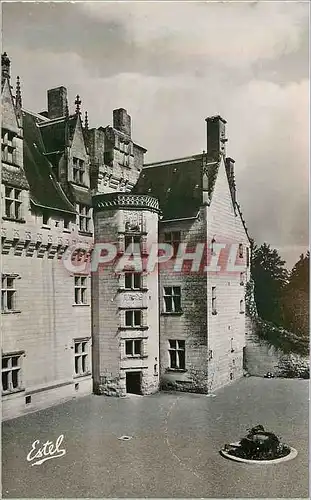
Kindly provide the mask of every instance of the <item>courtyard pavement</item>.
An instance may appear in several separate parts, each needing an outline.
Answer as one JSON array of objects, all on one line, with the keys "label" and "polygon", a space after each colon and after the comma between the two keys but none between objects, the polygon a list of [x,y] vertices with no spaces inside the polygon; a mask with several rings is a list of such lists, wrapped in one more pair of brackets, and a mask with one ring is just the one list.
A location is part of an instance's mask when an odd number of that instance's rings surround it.
[{"label": "courtyard pavement", "polygon": [[[163,392],[147,397],[131,396],[122,399],[91,395],[3,423],[2,428],[2,498],[91,498],[119,497],[218,498],[308,498],[308,380],[245,378],[216,392],[214,398],[201,395]],[[226,460],[220,456],[219,449],[226,443],[239,440],[245,433],[246,429],[260,423],[280,436],[282,440],[298,450],[298,456],[292,461],[271,465],[249,465]],[[55,441],[60,434],[65,435],[62,445],[66,450],[66,454],[59,458],[48,460],[41,465],[33,466],[26,459],[34,440]],[[118,440],[123,435],[132,436],[128,441]]]}]

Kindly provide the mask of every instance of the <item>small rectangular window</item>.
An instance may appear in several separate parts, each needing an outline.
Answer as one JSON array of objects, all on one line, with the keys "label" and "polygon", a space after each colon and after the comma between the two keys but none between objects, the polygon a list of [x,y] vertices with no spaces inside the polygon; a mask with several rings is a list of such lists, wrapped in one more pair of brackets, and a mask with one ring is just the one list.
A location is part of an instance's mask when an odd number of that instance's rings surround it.
[{"label": "small rectangular window", "polygon": [[49,222],[50,218],[48,213],[47,212],[43,212],[43,225],[49,225]]},{"label": "small rectangular window", "polygon": [[172,369],[185,369],[185,341],[183,340],[169,340],[169,363],[170,361],[169,367]]},{"label": "small rectangular window", "polygon": [[89,359],[89,339],[74,339],[74,372],[76,376],[80,376],[88,374],[90,372]]},{"label": "small rectangular window", "polygon": [[141,236],[136,235],[136,236],[129,235],[125,235],[124,239],[124,243],[125,251],[129,254],[135,254],[139,255],[141,252],[140,253],[141,247]]},{"label": "small rectangular window", "polygon": [[85,166],[85,162],[82,160],[75,157],[73,159],[73,181],[79,184],[84,184]]},{"label": "small rectangular window", "polygon": [[244,301],[242,298],[240,301],[240,314],[244,314],[245,310],[245,306]]},{"label": "small rectangular window", "polygon": [[164,312],[171,313],[169,312],[174,313],[182,312],[181,303],[181,287],[179,286],[167,286],[169,287],[164,287],[163,300],[164,298]]},{"label": "small rectangular window", "polygon": [[77,305],[87,304],[87,277],[85,276],[75,276],[74,279],[74,303]]},{"label": "small rectangular window", "polygon": [[164,242],[172,245],[173,247],[173,255],[175,256],[177,254],[179,245],[181,241],[181,232],[179,231],[172,231],[170,232],[165,232],[164,235]]},{"label": "small rectangular window", "polygon": [[14,392],[22,389],[21,372],[21,362],[24,352],[16,353],[2,356],[2,392],[7,393]]},{"label": "small rectangular window", "polygon": [[127,272],[125,274],[125,288],[128,289],[140,289],[141,287],[141,273],[137,273]]},{"label": "small rectangular window", "polygon": [[88,206],[81,204],[77,204],[78,218],[78,222],[79,230],[83,232],[90,232],[91,228],[90,225],[91,217],[90,213],[90,209]]},{"label": "small rectangular window", "polygon": [[212,314],[215,315],[217,314],[217,304],[216,300],[217,302],[216,295],[216,287],[214,287],[216,286],[212,287]]},{"label": "small rectangular window", "polygon": [[243,258],[243,244],[240,243],[239,246],[239,258]]},{"label": "small rectangular window", "polygon": [[125,343],[125,348],[126,356],[131,357],[137,357],[141,356],[142,352],[142,343],[141,339],[136,339],[134,340],[126,340]]},{"label": "small rectangular window", "polygon": [[125,311],[125,326],[133,328],[142,326],[142,310],[129,310]]},{"label": "small rectangular window", "polygon": [[2,279],[1,300],[1,306],[2,312],[8,312],[16,310],[16,277],[7,275],[2,275]]}]

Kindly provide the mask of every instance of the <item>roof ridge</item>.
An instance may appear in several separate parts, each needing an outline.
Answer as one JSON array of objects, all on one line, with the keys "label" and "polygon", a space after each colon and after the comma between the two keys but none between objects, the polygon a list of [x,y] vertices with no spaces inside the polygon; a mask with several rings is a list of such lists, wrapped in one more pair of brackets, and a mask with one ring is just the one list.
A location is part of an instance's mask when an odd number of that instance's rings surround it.
[{"label": "roof ridge", "polygon": [[185,162],[190,160],[193,159],[199,159],[203,157],[203,153],[199,153],[201,154],[190,155],[185,157],[175,158],[176,159],[162,161],[149,163],[143,165],[143,169],[145,168],[149,168],[157,166],[159,166],[167,164],[171,165],[175,163]]}]

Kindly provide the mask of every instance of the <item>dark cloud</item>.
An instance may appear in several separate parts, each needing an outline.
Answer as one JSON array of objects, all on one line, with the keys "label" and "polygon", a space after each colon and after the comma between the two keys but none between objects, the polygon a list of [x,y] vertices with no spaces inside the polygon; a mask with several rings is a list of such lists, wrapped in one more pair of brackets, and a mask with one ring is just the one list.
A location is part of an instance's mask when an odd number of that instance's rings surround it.
[{"label": "dark cloud", "polygon": [[277,247],[292,264],[308,246],[308,125],[309,118],[308,79],[308,7],[299,2],[211,3],[94,3],[16,3],[3,3],[3,46],[12,58],[12,74],[22,76],[24,106],[40,112],[45,106],[47,89],[59,85],[68,86],[72,103],[76,93],[82,95],[84,109],[88,109],[91,127],[111,124],[112,109],[125,106],[132,115],[134,138],[148,149],[147,162],[194,154],[205,149],[205,116],[220,114],[228,121],[228,154],[236,159],[236,173],[239,199],[250,232],[259,243],[266,241]]}]

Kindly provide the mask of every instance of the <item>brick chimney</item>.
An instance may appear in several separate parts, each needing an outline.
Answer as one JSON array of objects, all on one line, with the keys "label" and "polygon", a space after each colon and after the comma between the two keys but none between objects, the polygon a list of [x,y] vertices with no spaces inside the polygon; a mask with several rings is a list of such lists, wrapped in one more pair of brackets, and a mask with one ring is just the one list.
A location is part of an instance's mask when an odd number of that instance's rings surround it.
[{"label": "brick chimney", "polygon": [[115,109],[113,112],[113,128],[123,133],[129,137],[131,137],[131,118],[128,114],[126,110],[122,108],[118,108],[120,109]]},{"label": "brick chimney", "polygon": [[2,68],[2,75],[1,73],[2,79],[1,77],[2,84],[2,88],[4,84],[6,79],[10,80],[10,60],[5,51],[1,56]]},{"label": "brick chimney", "polygon": [[52,119],[57,118],[61,118],[59,117],[65,116],[66,112],[67,98],[67,89],[62,86],[55,88],[47,90],[48,108],[48,118]]},{"label": "brick chimney", "polygon": [[207,155],[208,161],[218,161],[221,155],[225,155],[226,147],[225,149],[225,144],[227,140],[225,136],[226,134],[226,128],[225,130],[226,121],[221,116],[217,115],[218,116],[214,116],[206,118],[207,128]]}]

